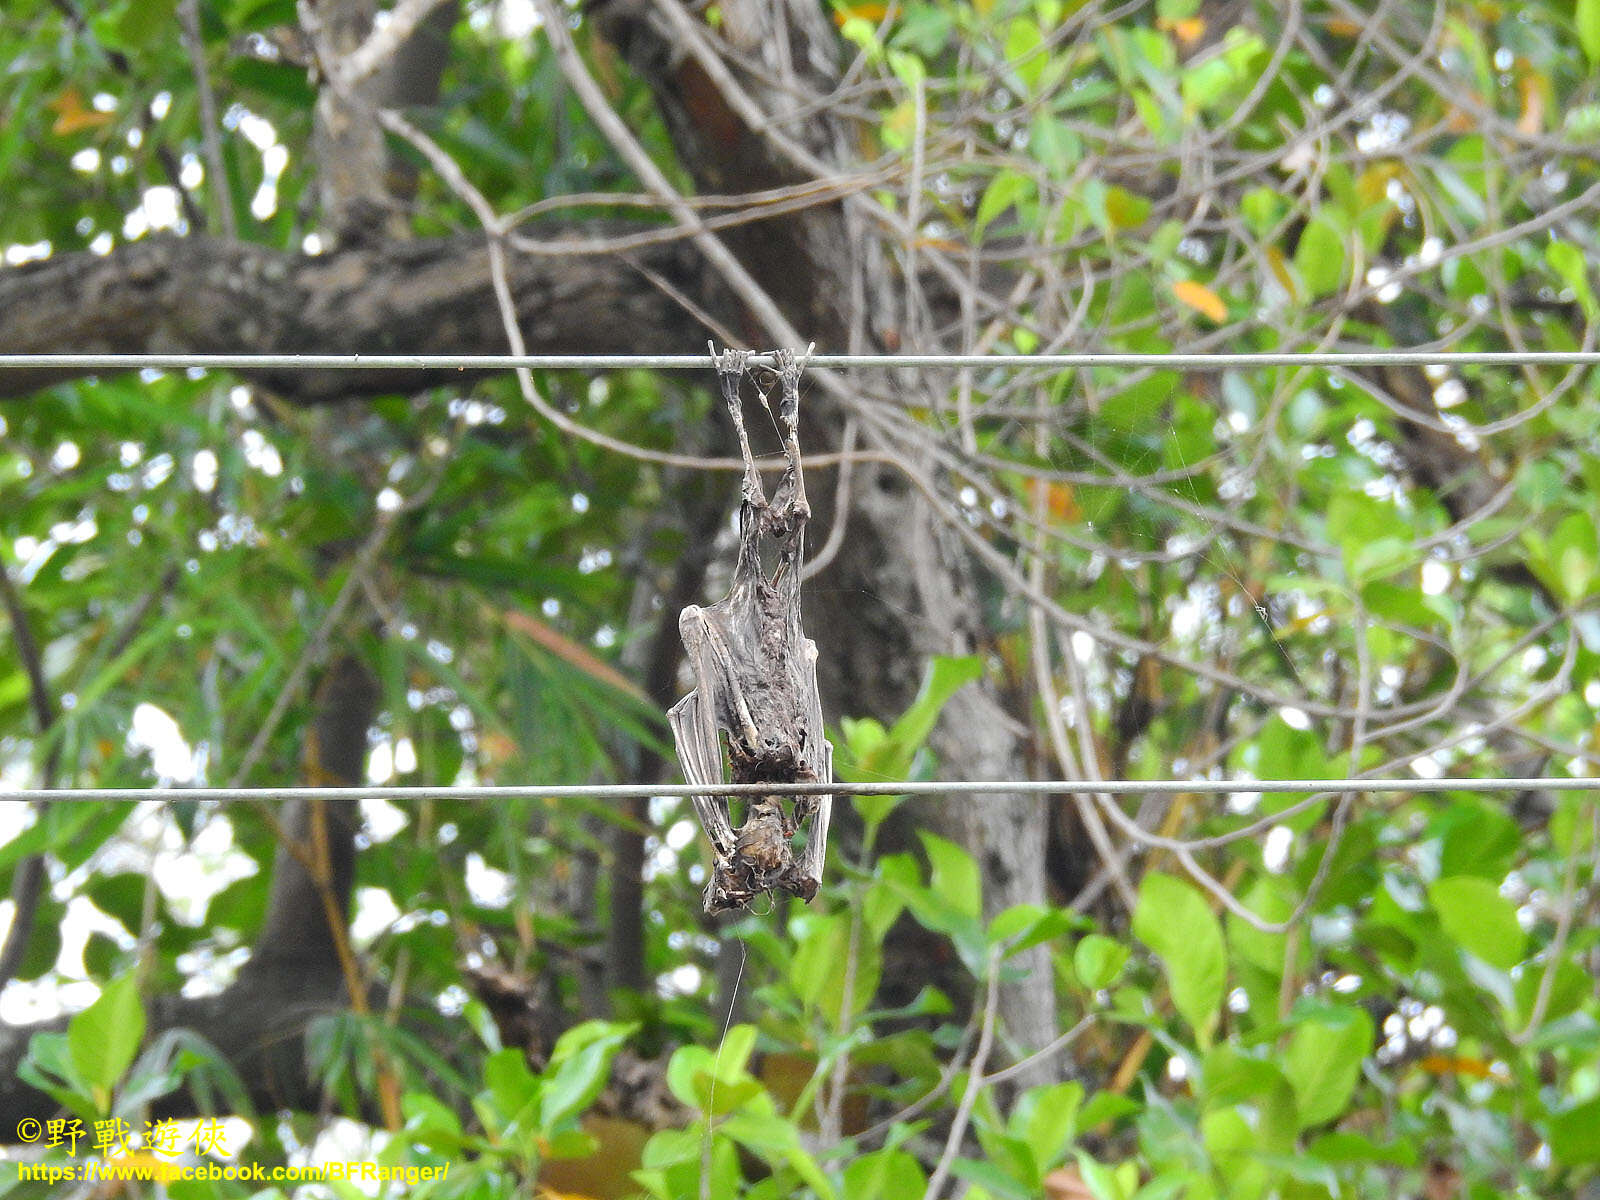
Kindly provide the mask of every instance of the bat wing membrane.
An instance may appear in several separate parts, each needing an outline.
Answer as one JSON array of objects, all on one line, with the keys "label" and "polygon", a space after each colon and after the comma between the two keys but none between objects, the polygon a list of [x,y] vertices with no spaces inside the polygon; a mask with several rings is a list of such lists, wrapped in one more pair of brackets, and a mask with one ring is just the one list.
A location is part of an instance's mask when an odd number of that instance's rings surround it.
[{"label": "bat wing membrane", "polygon": [[[686,781],[695,785],[723,784],[721,744],[711,707],[697,689],[691,691],[668,712],[668,721],[674,736],[677,751]],[[726,859],[732,852],[736,842],[724,798],[707,795],[698,795],[691,798],[698,818],[711,841],[719,859]]]}]

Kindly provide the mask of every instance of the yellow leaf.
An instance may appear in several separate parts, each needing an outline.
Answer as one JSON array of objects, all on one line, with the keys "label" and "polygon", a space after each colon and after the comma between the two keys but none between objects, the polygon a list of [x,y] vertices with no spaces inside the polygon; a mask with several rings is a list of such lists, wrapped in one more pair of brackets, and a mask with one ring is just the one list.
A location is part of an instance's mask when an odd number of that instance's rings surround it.
[{"label": "yellow leaf", "polygon": [[1150,214],[1152,205],[1148,198],[1134,193],[1118,185],[1114,185],[1106,190],[1105,204],[1108,220],[1115,229],[1133,229],[1143,224]]},{"label": "yellow leaf", "polygon": [[1399,164],[1392,162],[1378,163],[1364,170],[1356,181],[1356,193],[1362,204],[1369,207],[1385,199],[1389,182],[1398,176],[1400,171]]},{"label": "yellow leaf", "polygon": [[1284,254],[1277,246],[1268,246],[1267,251],[1267,262],[1279,284],[1283,287],[1290,297],[1298,299],[1298,291],[1292,274],[1289,270]]},{"label": "yellow leaf", "polygon": [[837,6],[833,12],[833,21],[841,28],[849,19],[860,19],[873,23],[880,22],[887,15],[888,7],[886,3],[863,2]]},{"label": "yellow leaf", "polygon": [[1543,131],[1547,102],[1547,95],[1550,89],[1549,79],[1529,69],[1520,75],[1518,81],[1518,88],[1522,104],[1522,108],[1517,124],[1518,131],[1530,136]]},{"label": "yellow leaf", "polygon": [[1064,523],[1077,521],[1083,514],[1070,485],[1054,481],[1032,480],[1030,485],[1036,499],[1040,498],[1041,488],[1045,511],[1054,521]]},{"label": "yellow leaf", "polygon": [[98,111],[85,105],[80,91],[74,87],[69,87],[57,95],[48,105],[57,115],[50,131],[57,136],[64,136],[105,125],[112,120],[112,113]]},{"label": "yellow leaf", "polygon": [[916,123],[916,106],[910,101],[904,101],[888,112],[883,118],[880,124],[880,133],[885,143],[896,149],[905,149],[910,146],[915,135]]},{"label": "yellow leaf", "polygon": [[1326,612],[1320,610],[1310,614],[1299,617],[1277,628],[1274,632],[1281,637],[1286,637],[1309,630],[1319,621],[1328,616]]},{"label": "yellow leaf", "polygon": [[1505,1082],[1507,1078],[1504,1068],[1495,1063],[1477,1057],[1430,1054],[1419,1060],[1417,1065],[1422,1070],[1436,1075],[1453,1074],[1479,1079],[1491,1079]]},{"label": "yellow leaf", "polygon": [[1158,28],[1171,32],[1180,44],[1186,47],[1192,46],[1202,38],[1206,28],[1206,22],[1202,17],[1172,18],[1158,18],[1157,24]]},{"label": "yellow leaf", "polygon": [[1173,291],[1179,301],[1201,313],[1214,322],[1222,323],[1228,316],[1227,306],[1216,293],[1204,285],[1191,280],[1184,280],[1173,283]]},{"label": "yellow leaf", "polygon": [[494,729],[480,735],[479,747],[485,761],[491,770],[497,769],[515,757],[517,750],[516,743],[507,735]]}]

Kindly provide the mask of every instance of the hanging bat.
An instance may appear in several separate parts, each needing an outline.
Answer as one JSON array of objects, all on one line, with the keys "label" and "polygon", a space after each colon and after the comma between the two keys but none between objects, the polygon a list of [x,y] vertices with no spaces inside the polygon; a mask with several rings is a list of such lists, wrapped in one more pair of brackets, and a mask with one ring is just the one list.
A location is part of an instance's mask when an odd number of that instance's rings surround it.
[{"label": "hanging bat", "polygon": [[[680,615],[680,632],[697,686],[667,713],[685,778],[694,785],[725,783],[725,766],[734,783],[832,781],[832,747],[825,737],[816,678],[817,649],[802,631],[799,588],[804,555],[804,529],[809,516],[797,438],[800,367],[792,351],[775,352],[783,449],[788,464],[770,502],[766,498],[744,425],[739,388],[749,368],[749,352],[729,350],[718,356],[712,347],[713,362],[745,463],[739,518],[739,547],[731,591],[725,599],[709,607],[687,606]],[[735,830],[726,796],[693,796],[695,811],[713,849],[713,871],[703,899],[708,913],[743,907],[757,894],[778,888],[810,901],[819,889],[831,810],[831,795],[797,797],[788,810],[779,796],[759,796],[748,805],[744,823]],[[763,537],[774,542],[777,561],[770,580],[764,574],[760,553]],[[804,846],[797,859],[790,843],[809,820]],[[757,386],[761,403],[772,413],[767,393]]]}]

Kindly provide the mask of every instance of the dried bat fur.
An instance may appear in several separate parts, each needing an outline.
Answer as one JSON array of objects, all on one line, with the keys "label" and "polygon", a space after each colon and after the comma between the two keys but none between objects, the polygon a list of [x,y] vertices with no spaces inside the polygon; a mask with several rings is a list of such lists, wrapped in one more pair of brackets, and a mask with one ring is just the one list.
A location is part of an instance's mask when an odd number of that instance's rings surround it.
[{"label": "dried bat fur", "polygon": [[[832,781],[832,747],[825,737],[816,678],[817,649],[801,628],[800,585],[805,525],[809,517],[797,438],[800,366],[791,350],[775,352],[783,451],[789,463],[769,503],[765,495],[744,425],[739,388],[749,368],[749,351],[728,350],[718,356],[713,346],[713,361],[745,464],[741,495],[738,555],[730,595],[711,607],[687,606],[680,615],[680,631],[697,686],[667,713],[685,778],[695,784],[725,783],[724,751],[733,783]],[[703,898],[708,913],[744,907],[759,893],[781,888],[809,902],[820,887],[832,796],[799,796],[787,812],[780,796],[759,796],[749,803],[744,824],[735,831],[725,796],[694,796],[696,814],[714,850],[713,870]],[[776,544],[776,566],[770,581],[764,576],[759,552],[763,535]],[[790,842],[809,820],[804,846],[797,859]],[[771,411],[766,392],[757,390],[763,405]]]}]

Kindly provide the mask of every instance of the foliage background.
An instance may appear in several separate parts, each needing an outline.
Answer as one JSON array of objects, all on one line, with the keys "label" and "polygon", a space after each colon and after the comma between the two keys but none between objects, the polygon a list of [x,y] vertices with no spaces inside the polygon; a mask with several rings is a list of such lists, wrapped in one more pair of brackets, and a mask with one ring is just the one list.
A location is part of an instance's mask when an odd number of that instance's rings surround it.
[{"label": "foliage background", "polygon": [[[1007,370],[818,377],[808,398],[821,557],[810,613],[843,778],[1459,775],[1461,789],[1423,795],[1269,795],[856,803],[838,830],[823,896],[714,927],[697,914],[704,853],[682,805],[367,803],[360,832],[318,808],[58,805],[8,812],[3,1131],[59,1106],[87,1121],[208,1112],[248,1116],[250,1159],[279,1163],[346,1146],[390,1164],[454,1164],[419,1195],[1153,1197],[1585,1195],[1600,1163],[1594,795],[1475,792],[1472,775],[1594,775],[1600,694],[1600,448],[1594,373],[1580,368]],[[530,349],[692,351],[705,339],[934,351],[1594,348],[1600,3],[1234,3],[595,4],[560,12],[539,3],[397,4],[380,32],[420,16],[433,50],[341,77],[373,17],[360,3],[13,1],[0,21],[0,350],[506,349],[508,304]],[[521,782],[664,778],[661,707],[681,691],[674,613],[722,585],[734,488],[705,379],[634,372],[451,380],[160,373],[69,379],[0,375],[0,547],[13,655],[0,668],[0,763],[12,783]],[[256,1194],[222,1183],[169,1186],[172,1196]]]}]

